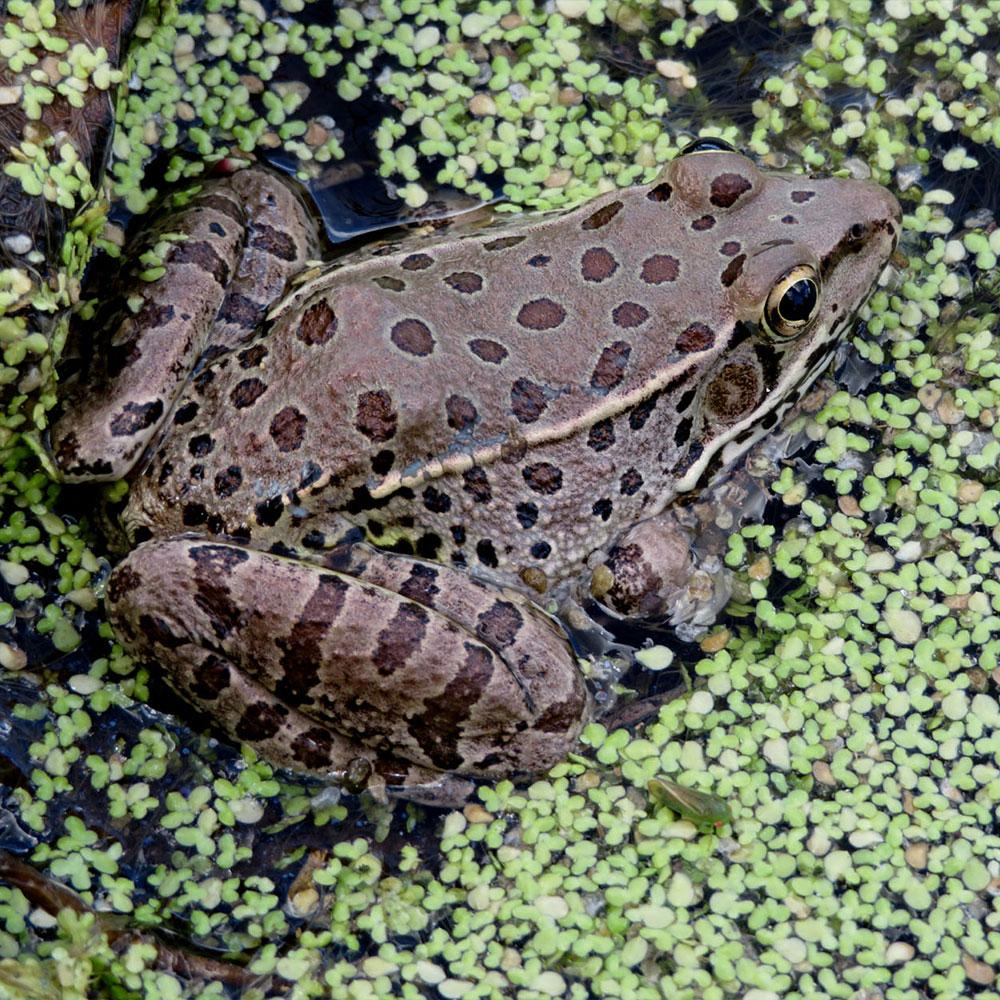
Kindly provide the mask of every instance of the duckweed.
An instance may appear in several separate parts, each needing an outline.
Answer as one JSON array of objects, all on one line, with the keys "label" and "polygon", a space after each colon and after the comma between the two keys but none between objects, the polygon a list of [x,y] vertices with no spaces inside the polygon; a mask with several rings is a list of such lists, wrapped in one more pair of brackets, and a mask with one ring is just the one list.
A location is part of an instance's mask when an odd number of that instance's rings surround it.
[{"label": "duckweed", "polygon": [[[954,199],[1000,141],[998,79],[990,48],[1000,3],[797,1],[774,15],[802,43],[795,56],[765,63],[745,133],[708,110],[709,127],[776,165],[869,174],[903,192],[908,262],[874,294],[841,376],[820,410],[797,418],[806,444],[766,484],[784,513],[778,525],[745,525],[730,540],[725,564],[745,582],[747,596],[694,662],[695,688],[635,733],[589,724],[578,754],[526,788],[500,781],[430,833],[412,811],[373,813],[374,827],[404,842],[395,855],[346,826],[347,807],[278,777],[251,753],[220,761],[203,740],[177,752],[175,731],[150,719],[124,726],[148,682],[102,629],[100,654],[16,704],[8,721],[26,753],[22,783],[5,791],[4,807],[39,843],[23,845],[35,866],[78,891],[84,904],[152,929],[168,922],[214,950],[251,956],[249,997],[276,994],[280,975],[300,995],[745,997],[997,997],[1000,760],[1000,534],[997,312],[987,293],[1000,238],[982,213],[956,221]],[[710,2],[393,3],[340,8],[335,24],[317,25],[311,0],[283,0],[279,19],[264,2],[219,0],[205,5],[149,5],[129,60],[133,84],[121,108],[108,189],[129,211],[144,212],[160,193],[143,174],[155,149],[171,186],[226,158],[281,152],[309,179],[343,154],[346,135],[328,114],[312,114],[304,85],[284,83],[292,59],[348,106],[378,97],[399,103],[372,126],[380,171],[414,208],[440,183],[507,200],[505,210],[552,207],[648,177],[701,122],[685,97],[707,80],[697,45],[707,32],[765,16],[767,5]],[[74,651],[94,614],[103,567],[83,527],[57,510],[38,435],[54,400],[52,375],[82,270],[105,218],[74,151],[20,141],[5,170],[31,196],[77,212],[60,252],[61,279],[43,287],[27,267],[0,268],[0,383],[14,389],[3,415],[2,664],[28,666],[25,650],[47,635],[56,657]],[[82,997],[96,980],[142,996],[224,995],[163,968],[154,935],[115,951],[94,916],[63,910],[55,921],[13,888],[0,884],[0,983],[14,995]],[[121,77],[94,49],[57,37],[52,0],[10,0],[3,55],[14,74],[30,68],[35,40],[66,64],[55,81],[26,80],[16,96],[31,121],[54,92],[73,104],[88,87],[111,89]],[[732,825],[706,831],[650,801],[648,781],[712,791],[731,805]],[[611,73],[594,39],[615,35],[632,55],[629,71]],[[170,846],[143,871],[134,866],[136,830]],[[99,804],[105,828],[76,814],[81,787]],[[640,654],[650,667],[668,667],[669,651],[655,647]],[[277,862],[260,845],[284,837]]]}]

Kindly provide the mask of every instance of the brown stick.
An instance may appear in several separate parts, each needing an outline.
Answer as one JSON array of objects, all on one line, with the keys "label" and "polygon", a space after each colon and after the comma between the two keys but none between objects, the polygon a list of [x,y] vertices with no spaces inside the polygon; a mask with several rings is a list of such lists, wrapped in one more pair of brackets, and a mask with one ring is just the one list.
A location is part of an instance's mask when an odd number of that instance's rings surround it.
[{"label": "brown stick", "polygon": [[133,942],[152,943],[157,951],[155,968],[188,978],[220,981],[232,986],[247,987],[259,983],[262,977],[237,964],[214,959],[182,948],[170,946],[146,934],[117,925],[108,914],[97,913],[90,907],[70,888],[48,877],[13,854],[0,850],[0,879],[20,891],[33,905],[53,914],[62,909],[69,909],[79,914],[94,913],[99,931],[105,936],[110,946],[119,954]]}]

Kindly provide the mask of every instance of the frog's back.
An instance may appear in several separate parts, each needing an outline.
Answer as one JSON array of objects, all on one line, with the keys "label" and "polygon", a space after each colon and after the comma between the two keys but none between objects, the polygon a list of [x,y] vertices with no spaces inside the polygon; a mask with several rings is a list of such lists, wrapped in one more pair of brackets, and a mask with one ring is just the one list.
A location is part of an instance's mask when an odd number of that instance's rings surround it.
[{"label": "frog's back", "polygon": [[174,412],[174,430],[146,470],[133,501],[133,520],[166,531],[208,527],[213,532],[242,535],[271,528],[289,507],[306,515],[343,510],[426,531],[455,545],[476,544],[466,531],[478,525],[490,542],[484,564],[495,562],[496,539],[520,532],[534,558],[553,549],[536,538],[562,536],[567,562],[618,528],[662,507],[708,438],[696,399],[723,359],[734,362],[715,409],[735,406],[733,422],[777,385],[783,362],[771,348],[751,345],[741,323],[755,248],[816,243],[815,260],[851,222],[850,209],[816,205],[819,188],[854,183],[760,174],[745,158],[726,155],[713,175],[678,158],[655,184],[608,194],[567,214],[511,223],[499,230],[429,238],[418,248],[368,250],[344,259],[287,295],[255,342],[210,364],[195,377]]},{"label": "frog's back", "polygon": [[[611,194],[566,215],[513,222],[481,233],[427,238],[414,250],[354,254],[287,296],[254,342],[206,367],[193,381],[174,412],[181,424],[148,470],[159,492],[210,509],[249,489],[258,500],[326,484],[326,503],[342,505],[361,488],[378,496],[395,486],[488,466],[544,444],[584,434],[614,412],[645,400],[653,388],[667,383],[663,361],[674,353],[678,378],[688,370],[687,353],[711,350],[710,324],[726,324],[721,302],[692,309],[704,277],[701,267],[682,265],[680,218],[664,212],[649,188]],[[695,322],[694,340],[677,351],[676,335]],[[207,473],[208,465],[223,475],[221,495]],[[255,475],[248,482],[245,470],[251,456]],[[648,237],[656,215],[656,240]]]}]

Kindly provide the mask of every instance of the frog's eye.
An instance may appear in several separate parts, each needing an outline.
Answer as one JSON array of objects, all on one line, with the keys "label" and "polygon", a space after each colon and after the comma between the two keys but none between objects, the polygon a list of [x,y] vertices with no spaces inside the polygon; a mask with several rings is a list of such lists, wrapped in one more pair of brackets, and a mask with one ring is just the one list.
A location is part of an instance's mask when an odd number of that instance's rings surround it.
[{"label": "frog's eye", "polygon": [[818,311],[820,299],[820,281],[816,269],[810,265],[798,265],[786,272],[773,286],[766,300],[763,313],[763,326],[767,332],[780,339],[788,339],[796,336],[806,328]]},{"label": "frog's eye", "polygon": [[724,151],[727,152],[736,152],[735,147],[725,140],[715,137],[698,137],[687,144],[678,152],[681,156],[695,153]]}]

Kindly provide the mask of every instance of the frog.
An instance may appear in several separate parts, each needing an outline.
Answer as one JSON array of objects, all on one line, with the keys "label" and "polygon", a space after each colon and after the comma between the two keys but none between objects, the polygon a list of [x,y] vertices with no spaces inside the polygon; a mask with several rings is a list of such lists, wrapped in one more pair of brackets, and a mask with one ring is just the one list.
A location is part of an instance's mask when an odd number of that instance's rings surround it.
[{"label": "frog", "polygon": [[[214,179],[141,238],[125,311],[107,327],[107,345],[67,381],[63,411],[51,429],[52,453],[66,483],[129,481],[128,495],[113,521],[123,555],[107,581],[105,607],[118,639],[227,735],[281,767],[428,802],[448,801],[475,782],[542,774],[571,753],[595,708],[566,627],[549,612],[566,595],[589,597],[618,617],[651,621],[669,617],[679,589],[698,568],[675,506],[774,427],[826,365],[896,248],[901,222],[900,204],[888,190],[869,180],[768,171],[723,142],[696,142],[645,184],[610,191],[571,209],[377,240],[325,261],[315,215],[289,179],[262,165]],[[146,268],[156,256],[164,276],[151,283]]]}]

